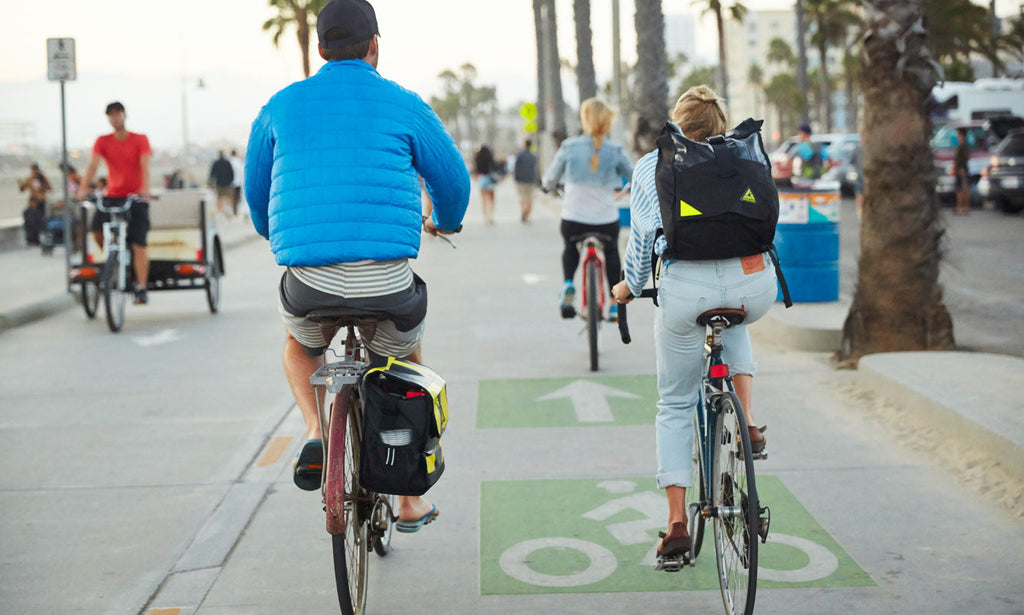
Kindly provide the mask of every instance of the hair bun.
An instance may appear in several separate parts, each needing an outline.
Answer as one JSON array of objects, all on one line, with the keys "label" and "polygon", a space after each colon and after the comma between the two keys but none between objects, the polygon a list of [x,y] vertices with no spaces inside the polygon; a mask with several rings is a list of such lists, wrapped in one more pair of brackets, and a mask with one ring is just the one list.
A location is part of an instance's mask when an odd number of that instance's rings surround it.
[{"label": "hair bun", "polygon": [[719,99],[717,94],[713,90],[706,86],[703,85],[699,85],[691,88],[690,93],[693,97],[702,102],[711,103],[716,103]]}]

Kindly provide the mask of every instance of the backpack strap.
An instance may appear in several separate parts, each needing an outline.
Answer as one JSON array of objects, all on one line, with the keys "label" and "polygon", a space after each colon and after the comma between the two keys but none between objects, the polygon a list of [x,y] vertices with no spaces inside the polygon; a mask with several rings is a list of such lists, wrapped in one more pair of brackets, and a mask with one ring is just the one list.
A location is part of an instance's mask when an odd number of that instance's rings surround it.
[{"label": "backpack strap", "polygon": [[777,277],[783,297],[785,308],[789,308],[793,305],[788,288],[782,270],[776,246],[772,243],[769,248],[769,253],[772,259]]},{"label": "backpack strap", "polygon": [[733,177],[738,173],[734,156],[728,145],[724,135],[716,135],[708,138],[708,142],[712,147],[714,151],[720,177],[724,178]]}]

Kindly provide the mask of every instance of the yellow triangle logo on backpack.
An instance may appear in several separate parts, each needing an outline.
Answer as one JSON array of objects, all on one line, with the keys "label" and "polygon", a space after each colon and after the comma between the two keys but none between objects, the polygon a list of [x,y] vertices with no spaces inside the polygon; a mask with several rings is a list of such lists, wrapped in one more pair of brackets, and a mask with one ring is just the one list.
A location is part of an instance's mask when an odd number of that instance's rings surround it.
[{"label": "yellow triangle logo on backpack", "polygon": [[741,198],[741,200],[750,203],[756,203],[756,200],[750,188],[749,187]]},{"label": "yellow triangle logo on backpack", "polygon": [[680,216],[683,217],[698,216],[703,215],[701,211],[698,210],[681,199],[680,204]]}]

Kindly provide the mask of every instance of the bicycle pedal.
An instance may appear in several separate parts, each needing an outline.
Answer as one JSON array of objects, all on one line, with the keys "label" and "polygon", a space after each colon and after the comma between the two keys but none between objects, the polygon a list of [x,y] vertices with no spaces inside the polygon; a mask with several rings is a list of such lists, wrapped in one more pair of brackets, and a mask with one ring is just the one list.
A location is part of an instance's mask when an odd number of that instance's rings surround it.
[{"label": "bicycle pedal", "polygon": [[768,454],[766,451],[762,451],[757,453],[752,453],[752,459],[755,460],[761,460],[766,459],[768,458]]},{"label": "bicycle pedal", "polygon": [[766,506],[763,507],[759,507],[759,515],[758,534],[761,538],[762,545],[767,542],[769,530],[771,514],[770,511],[770,507]]},{"label": "bicycle pedal", "polygon": [[657,558],[656,571],[677,572],[691,564],[687,553],[682,555],[672,556],[658,556]]},{"label": "bicycle pedal", "polygon": [[571,319],[576,317],[577,313],[575,307],[572,305],[564,305],[564,303],[561,307],[561,317],[564,319]]}]

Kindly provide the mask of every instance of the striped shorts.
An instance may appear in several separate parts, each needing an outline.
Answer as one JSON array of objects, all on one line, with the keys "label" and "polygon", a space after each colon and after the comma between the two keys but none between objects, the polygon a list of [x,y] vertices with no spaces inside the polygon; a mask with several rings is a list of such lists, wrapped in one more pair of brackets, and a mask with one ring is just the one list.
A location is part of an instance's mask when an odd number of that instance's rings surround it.
[{"label": "striped shorts", "polygon": [[321,356],[330,345],[336,331],[319,323],[311,322],[305,317],[310,311],[326,308],[342,307],[388,314],[390,318],[372,326],[360,327],[360,335],[368,350],[379,357],[406,357],[416,349],[423,337],[427,304],[427,290],[425,282],[417,275],[413,274],[413,282],[406,290],[378,297],[345,298],[320,291],[305,284],[291,272],[286,270],[281,279],[279,297],[279,311],[288,332],[310,356]]}]

